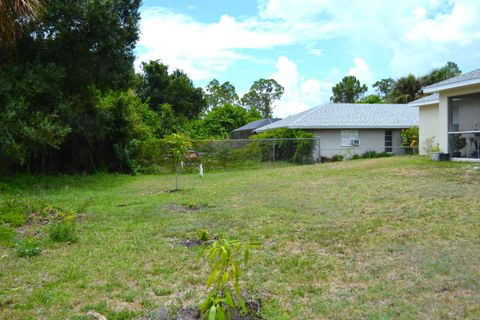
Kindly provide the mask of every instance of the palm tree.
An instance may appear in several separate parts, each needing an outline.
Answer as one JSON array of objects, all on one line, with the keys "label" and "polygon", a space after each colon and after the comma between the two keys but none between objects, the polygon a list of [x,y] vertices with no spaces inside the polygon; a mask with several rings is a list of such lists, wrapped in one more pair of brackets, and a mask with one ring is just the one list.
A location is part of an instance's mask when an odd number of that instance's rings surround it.
[{"label": "palm tree", "polygon": [[0,0],[0,45],[9,46],[14,44],[18,33],[21,29],[23,24],[33,19],[37,18],[41,11],[42,7],[41,0]]},{"label": "palm tree", "polygon": [[414,75],[411,74],[406,77],[403,77],[397,80],[394,86],[394,102],[399,103],[407,103],[412,101],[416,99],[418,95],[421,88],[421,85]]}]

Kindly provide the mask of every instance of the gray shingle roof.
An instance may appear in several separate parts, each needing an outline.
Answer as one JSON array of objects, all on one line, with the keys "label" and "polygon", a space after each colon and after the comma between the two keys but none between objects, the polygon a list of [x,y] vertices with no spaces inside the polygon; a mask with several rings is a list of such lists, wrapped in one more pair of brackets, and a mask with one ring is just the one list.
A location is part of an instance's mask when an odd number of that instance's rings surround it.
[{"label": "gray shingle roof", "polygon": [[234,130],[233,131],[253,130],[280,120],[282,120],[279,118],[271,118],[267,119],[262,119],[251,122],[245,125]]},{"label": "gray shingle roof", "polygon": [[418,125],[418,109],[404,104],[324,104],[284,119],[269,125],[257,129],[256,132],[261,132],[272,129],[279,128],[304,129],[324,129],[361,128],[407,128],[414,125]]},{"label": "gray shingle roof", "polygon": [[476,70],[450,78],[423,88],[423,91],[427,93],[431,93],[443,88],[451,88],[466,84],[476,83],[480,83],[480,69],[476,69]]},{"label": "gray shingle roof", "polygon": [[421,98],[416,100],[409,103],[408,104],[408,105],[413,106],[418,106],[432,104],[439,103],[439,94],[438,92]]}]

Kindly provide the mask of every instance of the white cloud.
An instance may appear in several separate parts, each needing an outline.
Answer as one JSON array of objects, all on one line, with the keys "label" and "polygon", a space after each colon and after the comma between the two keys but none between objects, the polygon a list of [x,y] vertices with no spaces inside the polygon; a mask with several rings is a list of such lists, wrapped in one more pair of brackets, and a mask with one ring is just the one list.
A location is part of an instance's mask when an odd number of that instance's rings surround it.
[{"label": "white cloud", "polygon": [[237,49],[264,49],[292,42],[289,35],[275,30],[269,27],[268,23],[262,24],[255,20],[247,19],[238,22],[234,17],[223,15],[217,23],[207,24],[200,23],[185,15],[176,13],[162,8],[143,10],[140,27],[141,35],[138,45],[142,52],[137,59],[137,68],[141,61],[160,59],[173,68],[179,68],[184,70],[194,79],[202,79],[210,77],[216,73],[223,71],[233,62],[237,60],[255,60],[254,58],[238,53]]},{"label": "white cloud", "polygon": [[349,69],[347,73],[347,75],[352,75],[359,79],[362,84],[366,84],[371,87],[371,84],[375,82],[375,79],[369,67],[364,60],[360,57],[357,57],[353,59],[353,61],[355,66]]},{"label": "white cloud", "polygon": [[308,109],[312,107],[328,101],[331,90],[331,84],[327,82],[322,82],[315,78],[306,79],[302,76],[301,76],[295,63],[284,56],[280,56],[277,61],[276,66],[277,71],[269,77],[275,80],[284,87],[285,91],[280,101],[276,102],[274,111],[274,115],[282,118]]},{"label": "white cloud", "polygon": [[[370,45],[373,50],[382,50],[382,55],[390,56],[391,75],[396,77],[411,72],[418,74],[430,71],[432,67],[442,65],[449,60],[470,62],[472,58],[479,58],[480,22],[480,0],[451,0],[447,1],[431,0],[411,0],[393,1],[371,0],[354,1],[328,0],[261,0],[259,6],[260,14],[264,19],[283,20],[287,21],[297,28],[319,21],[330,26],[329,30],[321,35],[325,37],[342,37],[344,41],[350,41],[352,53],[358,48],[363,50]],[[468,54],[475,56],[469,58]],[[312,31],[311,35],[316,33]]]}]

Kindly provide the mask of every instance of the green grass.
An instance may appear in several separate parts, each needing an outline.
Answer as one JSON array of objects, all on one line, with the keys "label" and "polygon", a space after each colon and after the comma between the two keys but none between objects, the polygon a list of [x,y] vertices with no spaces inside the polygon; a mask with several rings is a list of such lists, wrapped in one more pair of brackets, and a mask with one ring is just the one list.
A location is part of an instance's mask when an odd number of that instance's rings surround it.
[{"label": "green grass", "polygon": [[[41,255],[20,259],[12,246],[0,246],[0,319],[86,319],[88,310],[96,310],[112,319],[132,319],[160,306],[196,305],[204,295],[207,267],[199,257],[197,249],[175,246],[178,241],[196,238],[199,229],[207,229],[210,235],[260,242],[262,247],[252,253],[249,272],[243,276],[247,289],[263,299],[262,313],[268,319],[425,319],[480,318],[480,172],[473,163],[436,163],[424,158],[407,156],[303,166],[294,166],[208,173],[203,180],[193,174],[180,177],[181,192],[170,193],[176,184],[173,176],[134,176],[112,175],[49,177],[17,177],[1,184],[3,201],[14,196],[41,202],[77,213],[76,242],[60,243],[48,241],[48,226],[37,226],[33,235],[44,241]],[[176,210],[183,206],[197,210]]]}]

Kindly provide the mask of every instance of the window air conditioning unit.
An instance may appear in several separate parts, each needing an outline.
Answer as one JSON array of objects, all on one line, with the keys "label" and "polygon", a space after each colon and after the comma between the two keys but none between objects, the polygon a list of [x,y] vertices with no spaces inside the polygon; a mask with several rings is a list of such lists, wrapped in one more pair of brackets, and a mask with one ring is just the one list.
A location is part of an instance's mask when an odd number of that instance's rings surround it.
[{"label": "window air conditioning unit", "polygon": [[352,146],[359,146],[360,144],[360,140],[358,139],[352,139],[351,142]]}]

